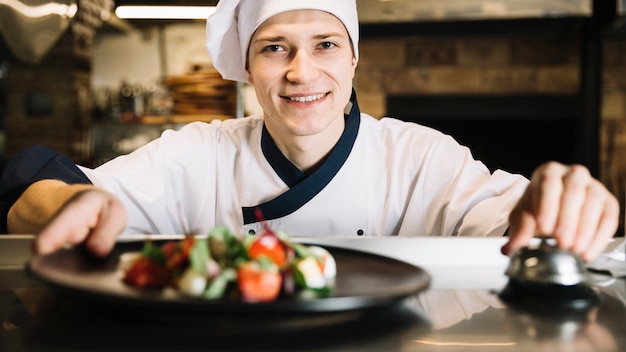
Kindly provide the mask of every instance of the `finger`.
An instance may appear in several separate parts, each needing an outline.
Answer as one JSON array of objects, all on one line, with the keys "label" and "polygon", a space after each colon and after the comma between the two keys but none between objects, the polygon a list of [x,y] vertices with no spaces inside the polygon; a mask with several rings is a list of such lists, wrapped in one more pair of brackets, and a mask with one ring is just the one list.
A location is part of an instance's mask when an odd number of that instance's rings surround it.
[{"label": "finger", "polygon": [[508,255],[527,245],[535,235],[537,226],[534,215],[524,210],[524,199],[522,199],[518,205],[514,209],[511,213],[509,220],[509,239],[505,245],[501,249],[503,254]]},{"label": "finger", "polygon": [[532,187],[530,190],[533,192],[532,197],[533,201],[529,210],[533,213],[536,219],[537,232],[544,235],[551,235],[554,231],[557,222],[563,189],[563,183],[562,178],[566,171],[566,167],[557,163],[547,163],[533,174],[531,181]]},{"label": "finger", "polygon": [[73,204],[64,208],[36,237],[34,243],[34,250],[36,254],[47,254],[69,246],[77,244],[83,241],[89,233],[90,229],[88,225],[83,219],[80,209]]},{"label": "finger", "polygon": [[65,205],[53,219],[39,234],[36,238],[34,245],[34,251],[38,254],[47,254],[63,248],[69,246],[75,245],[84,241],[90,235],[92,231],[99,223],[102,210],[109,201],[111,196],[106,193],[98,191],[86,191],[78,194]]},{"label": "finger", "polygon": [[600,255],[606,247],[609,241],[616,233],[619,223],[619,218],[620,208],[619,203],[613,195],[609,195],[611,196],[605,201],[604,210],[600,219],[598,228],[594,240],[585,252],[581,253],[581,258],[585,261],[590,262]]},{"label": "finger", "polygon": [[572,223],[576,222],[577,226],[574,231],[575,235],[571,245],[571,250],[575,253],[580,255],[588,250],[595,238],[604,209],[607,197],[607,193],[600,184],[594,181],[587,189],[586,195],[579,214],[578,215],[578,220],[573,220]]},{"label": "finger", "polygon": [[111,198],[101,211],[100,218],[97,224],[92,230],[86,242],[86,246],[90,252],[97,256],[104,256],[111,252],[115,244],[117,237],[123,230],[126,226],[127,222],[127,214],[122,204],[116,199],[112,197]]},{"label": "finger", "polygon": [[562,195],[560,203],[560,208],[554,230],[552,234],[556,239],[560,247],[564,249],[572,249],[577,239],[578,233],[578,227],[583,207],[588,195],[588,186],[592,180],[591,176],[585,167],[575,165],[570,167],[568,172],[562,177]]}]

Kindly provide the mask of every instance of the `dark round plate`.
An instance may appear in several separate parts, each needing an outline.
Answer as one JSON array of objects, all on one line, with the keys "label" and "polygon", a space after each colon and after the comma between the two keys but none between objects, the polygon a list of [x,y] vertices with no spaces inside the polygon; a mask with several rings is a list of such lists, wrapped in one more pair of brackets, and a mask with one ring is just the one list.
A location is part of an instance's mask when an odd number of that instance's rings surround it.
[{"label": "dark round plate", "polygon": [[[230,300],[209,300],[184,296],[174,289],[144,289],[132,287],[122,282],[123,270],[120,264],[125,255],[140,251],[144,241],[118,243],[111,255],[103,259],[95,259],[79,247],[59,251],[49,255],[33,257],[27,264],[26,269],[34,277],[53,287],[86,297],[120,305],[130,305],[135,309],[143,307],[155,312],[174,311],[178,313],[207,314],[212,315],[219,314],[231,316],[242,315],[249,317],[259,314],[263,315],[284,316],[320,313],[334,313],[365,310],[390,305],[427,288],[430,283],[430,275],[421,268],[395,259],[357,251],[324,246],[335,258],[337,265],[336,285],[331,296],[320,298],[309,299],[295,298],[281,298],[269,303],[248,303]],[[159,246],[161,241],[154,241]]]}]

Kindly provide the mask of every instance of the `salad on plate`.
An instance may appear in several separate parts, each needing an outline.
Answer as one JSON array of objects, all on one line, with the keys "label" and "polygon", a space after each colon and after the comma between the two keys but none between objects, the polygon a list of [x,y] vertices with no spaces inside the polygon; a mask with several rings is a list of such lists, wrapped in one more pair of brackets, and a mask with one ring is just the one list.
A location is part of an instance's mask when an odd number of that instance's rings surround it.
[{"label": "salad on plate", "polygon": [[329,296],[333,291],[336,274],[336,262],[330,252],[322,247],[291,242],[287,234],[283,232],[275,232],[265,224],[262,232],[252,236],[238,236],[225,226],[216,226],[205,236],[186,235],[183,239],[170,240],[158,245],[149,239],[145,241],[142,251],[134,255],[129,265],[124,271],[123,280],[125,284],[140,288],[162,289],[168,287],[173,287],[184,295],[209,299],[226,299],[254,303],[271,302],[281,297],[288,298],[315,298]]}]

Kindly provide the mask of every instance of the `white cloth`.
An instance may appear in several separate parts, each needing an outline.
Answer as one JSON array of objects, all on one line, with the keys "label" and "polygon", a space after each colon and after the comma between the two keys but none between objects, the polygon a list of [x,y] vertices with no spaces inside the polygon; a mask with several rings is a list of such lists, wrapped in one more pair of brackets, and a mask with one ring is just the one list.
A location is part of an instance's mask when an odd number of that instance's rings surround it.
[{"label": "white cloth", "polygon": [[306,9],[321,10],[333,14],[344,24],[351,39],[356,60],[358,60],[359,27],[356,0],[220,0],[213,14],[207,19],[206,30],[206,44],[214,66],[221,74],[224,79],[247,82],[247,74],[245,70],[246,58],[249,44],[254,31],[265,21],[276,14],[293,10]]},{"label": "white cloth", "polygon": [[[379,121],[362,113],[359,132],[351,153],[345,163],[327,186],[311,200],[295,212],[268,222],[274,229],[287,231],[291,236],[355,236],[360,229],[365,236],[399,235],[404,236],[501,236],[507,227],[508,215],[529,182],[523,177],[496,170],[492,175],[483,164],[473,159],[468,149],[459,145],[452,138],[434,130],[412,123],[386,118]],[[260,223],[243,225],[242,207],[255,206],[290,190],[277,175],[264,157],[260,144],[263,121],[260,115],[242,119],[188,124],[179,131],[167,131],[158,139],[128,155],[119,157],[93,170],[80,167],[95,185],[103,187],[117,195],[127,208],[130,221],[126,233],[179,234],[189,230],[203,235],[215,225],[224,225],[239,233],[260,229]]]}]

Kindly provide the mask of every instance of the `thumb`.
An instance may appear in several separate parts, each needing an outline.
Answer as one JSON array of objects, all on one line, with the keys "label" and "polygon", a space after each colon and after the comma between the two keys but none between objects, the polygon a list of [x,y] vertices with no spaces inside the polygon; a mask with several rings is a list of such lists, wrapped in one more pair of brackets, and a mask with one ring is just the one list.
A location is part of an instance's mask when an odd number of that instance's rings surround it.
[{"label": "thumb", "polygon": [[509,219],[509,238],[506,244],[501,249],[502,253],[506,255],[510,255],[519,249],[529,244],[533,237],[535,237],[537,229],[537,223],[533,214],[524,210],[518,205],[511,213]]}]

